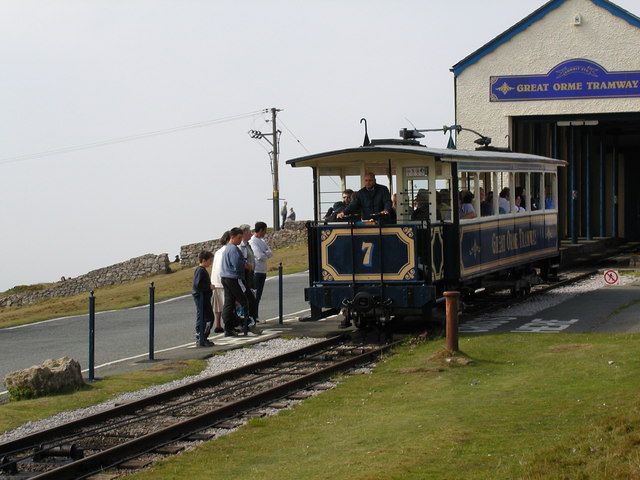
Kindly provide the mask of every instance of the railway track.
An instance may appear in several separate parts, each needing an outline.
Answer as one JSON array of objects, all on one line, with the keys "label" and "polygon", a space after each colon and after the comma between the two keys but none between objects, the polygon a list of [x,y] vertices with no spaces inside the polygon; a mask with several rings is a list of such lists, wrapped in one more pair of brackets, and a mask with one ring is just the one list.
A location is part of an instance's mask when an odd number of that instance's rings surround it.
[{"label": "railway track", "polygon": [[515,305],[535,296],[541,295],[554,289],[578,282],[598,272],[598,267],[602,268],[610,261],[614,261],[622,255],[637,251],[636,243],[619,247],[587,261],[576,262],[572,267],[564,269],[560,274],[557,281],[533,286],[528,294],[515,297],[505,290],[492,293],[485,296],[481,295],[464,302],[461,317],[462,321],[502,308],[508,305]]},{"label": "railway track", "polygon": [[160,458],[177,453],[192,444],[210,439],[236,428],[250,418],[263,416],[310,396],[316,391],[332,387],[326,380],[333,374],[372,362],[376,357],[396,344],[378,345],[356,345],[349,343],[345,337],[335,337],[307,347],[198,381],[151,397],[117,406],[112,409],[0,445],[0,479],[54,479],[58,480],[86,478],[103,471],[132,470],[141,468]]},{"label": "railway track", "polygon": [[508,290],[497,291],[486,295],[480,295],[463,301],[460,320],[463,322],[474,317],[502,308],[508,305],[514,305],[524,302],[532,296],[538,296],[557,288],[578,282],[598,272],[598,268],[604,267],[608,262],[615,261],[622,255],[636,252],[638,247],[636,243],[631,243],[614,248],[588,259],[577,261],[571,266],[561,271],[557,281],[532,286],[527,294],[514,297]]},{"label": "railway track", "polygon": [[469,319],[504,307],[508,305],[515,305],[523,302],[534,296],[541,295],[554,289],[575,283],[597,273],[597,269],[581,269],[562,272],[557,281],[552,283],[544,283],[532,286],[529,293],[515,297],[508,291],[500,291],[489,294],[485,296],[479,296],[463,302],[463,307],[461,313],[461,321]]}]

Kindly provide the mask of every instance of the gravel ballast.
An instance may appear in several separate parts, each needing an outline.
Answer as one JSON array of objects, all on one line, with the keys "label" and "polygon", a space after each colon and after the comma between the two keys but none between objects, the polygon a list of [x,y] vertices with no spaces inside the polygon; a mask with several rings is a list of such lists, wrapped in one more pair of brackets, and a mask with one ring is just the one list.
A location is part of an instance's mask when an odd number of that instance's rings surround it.
[{"label": "gravel ballast", "polygon": [[190,376],[164,384],[150,387],[139,391],[126,393],[97,405],[71,411],[62,412],[49,418],[27,423],[13,430],[0,435],[0,443],[5,443],[46,429],[51,428],[113,408],[118,404],[139,400],[186,384],[203,378],[212,376],[243,366],[261,361],[293,351],[321,341],[321,339],[310,338],[284,339],[276,338],[247,347],[228,351],[221,355],[215,355],[209,359],[207,367],[198,375]]},{"label": "gravel ballast", "polygon": [[[605,286],[603,275],[599,273],[575,283],[547,291],[542,295],[534,295],[527,300],[512,307],[507,307],[483,316],[488,317],[513,316],[517,317],[534,315],[546,309],[560,304],[578,295],[596,290],[602,288],[618,288]],[[637,277],[622,274],[620,277],[620,283],[622,286],[630,284],[638,280]]]}]

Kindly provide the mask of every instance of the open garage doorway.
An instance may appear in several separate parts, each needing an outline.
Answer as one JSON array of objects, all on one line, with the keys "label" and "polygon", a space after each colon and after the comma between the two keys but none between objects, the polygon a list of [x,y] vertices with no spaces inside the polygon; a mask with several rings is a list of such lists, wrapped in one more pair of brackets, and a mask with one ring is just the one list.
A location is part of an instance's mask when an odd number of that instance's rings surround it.
[{"label": "open garage doorway", "polygon": [[636,241],[640,239],[640,136],[640,113],[603,114],[524,117],[512,117],[511,128],[511,146],[514,151],[542,155],[562,159],[568,162],[567,168],[559,170],[559,235],[568,239],[610,237]]}]

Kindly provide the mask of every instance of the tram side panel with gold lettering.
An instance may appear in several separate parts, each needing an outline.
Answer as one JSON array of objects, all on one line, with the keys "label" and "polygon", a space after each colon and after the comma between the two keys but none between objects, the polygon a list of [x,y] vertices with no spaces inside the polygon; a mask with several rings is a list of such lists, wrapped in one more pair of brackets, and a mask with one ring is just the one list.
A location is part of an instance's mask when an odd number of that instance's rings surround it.
[{"label": "tram side panel with gold lettering", "polygon": [[557,252],[557,219],[555,214],[526,215],[494,220],[467,224],[460,227],[460,243],[461,279],[473,278],[492,271],[513,267],[540,259],[547,258]]}]

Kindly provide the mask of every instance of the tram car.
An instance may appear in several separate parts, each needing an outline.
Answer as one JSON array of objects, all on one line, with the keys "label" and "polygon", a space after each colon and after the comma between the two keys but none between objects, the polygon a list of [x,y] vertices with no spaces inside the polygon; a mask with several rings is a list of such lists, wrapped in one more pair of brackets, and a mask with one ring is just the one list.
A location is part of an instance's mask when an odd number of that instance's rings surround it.
[{"label": "tram car", "polygon": [[[430,319],[433,308],[445,290],[452,289],[468,292],[494,288],[510,288],[514,295],[527,293],[532,284],[556,265],[559,252],[558,229],[558,169],[567,163],[557,159],[484,147],[474,150],[443,149],[427,147],[412,139],[365,140],[364,146],[309,155],[287,161],[292,167],[310,167],[313,173],[314,220],[308,223],[309,287],[305,289],[305,298],[310,303],[312,320],[320,318],[324,309],[341,310],[347,322],[361,328],[374,325],[383,327],[395,317],[414,316]],[[375,182],[388,188],[393,207],[388,213],[363,219],[358,215],[336,215],[334,211],[345,207],[341,195],[348,201],[351,190],[355,198],[370,174],[375,175]]]}]

